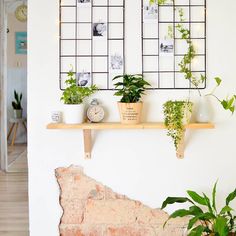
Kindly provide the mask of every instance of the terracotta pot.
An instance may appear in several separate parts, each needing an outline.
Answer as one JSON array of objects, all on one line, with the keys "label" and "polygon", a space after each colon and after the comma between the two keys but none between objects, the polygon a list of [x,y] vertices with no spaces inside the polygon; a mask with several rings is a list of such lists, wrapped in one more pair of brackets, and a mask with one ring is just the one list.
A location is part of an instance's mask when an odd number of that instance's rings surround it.
[{"label": "terracotta pot", "polygon": [[137,124],[141,123],[142,110],[143,104],[142,102],[134,103],[124,103],[118,102],[118,104],[120,115],[120,119],[122,124]]}]

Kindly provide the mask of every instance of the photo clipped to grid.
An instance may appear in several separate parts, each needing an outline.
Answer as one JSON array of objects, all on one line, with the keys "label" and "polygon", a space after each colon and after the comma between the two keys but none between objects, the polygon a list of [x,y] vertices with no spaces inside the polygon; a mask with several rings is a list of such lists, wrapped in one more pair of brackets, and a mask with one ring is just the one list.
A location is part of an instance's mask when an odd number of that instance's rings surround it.
[{"label": "photo clipped to grid", "polygon": [[125,43],[125,29],[124,25],[125,15],[125,0],[61,0],[60,3],[60,89],[65,89],[65,82],[67,78],[67,74],[73,67],[78,86],[88,86],[95,84],[102,90],[110,90],[114,89],[112,78],[125,72],[125,61],[124,57]]},{"label": "photo clipped to grid", "polygon": [[[152,3],[148,0],[141,0],[142,12],[142,17],[141,21],[142,29],[142,67],[143,74],[148,82],[151,84],[153,89],[192,89],[191,84],[188,80],[184,79],[184,74],[180,72],[180,67],[179,65],[184,56],[188,51],[188,45],[185,39],[183,39],[178,29],[178,25],[182,24],[184,28],[190,31],[190,39],[194,46],[196,55],[189,67],[196,78],[201,78],[201,75],[206,76],[206,0],[168,0],[164,5],[159,5],[156,3]],[[204,82],[199,88],[205,88],[207,82]],[[180,14],[180,13],[182,13],[182,20]]]}]

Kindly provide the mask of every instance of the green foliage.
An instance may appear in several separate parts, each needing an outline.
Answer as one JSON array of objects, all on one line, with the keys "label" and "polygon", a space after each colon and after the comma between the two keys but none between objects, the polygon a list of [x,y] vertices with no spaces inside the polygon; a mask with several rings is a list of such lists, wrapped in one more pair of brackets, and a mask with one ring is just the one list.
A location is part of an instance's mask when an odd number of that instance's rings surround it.
[{"label": "green foliage", "polygon": [[88,97],[94,93],[98,89],[95,84],[90,87],[81,87],[77,86],[76,81],[75,77],[74,79],[74,74],[75,74],[72,70],[68,72],[68,80],[66,80],[67,87],[63,92],[61,99],[64,103],[65,104],[81,104],[86,97]]},{"label": "green foliage", "polygon": [[[196,88],[197,88],[200,95],[201,97],[200,89],[199,91],[199,86],[205,82],[206,78],[204,75],[200,75],[200,78],[198,78],[192,73],[191,68],[191,64],[196,55],[195,49],[191,39],[190,38],[190,30],[185,28],[183,24],[181,23],[176,26],[177,29],[181,34],[182,39],[185,39],[188,45],[188,49],[187,52],[179,64],[180,70],[180,72],[184,73],[184,75],[185,79],[189,80],[192,85]],[[230,97],[226,97],[226,98],[222,100],[217,97],[214,93],[216,88],[220,86],[222,81],[219,77],[216,77],[215,80],[217,84],[215,88],[213,90],[208,96],[212,96],[216,98],[219,102],[223,108],[223,109],[228,110],[233,114],[235,110],[235,103],[236,95],[234,95]],[[184,16],[183,9],[179,9],[180,22],[184,22],[185,21]]]},{"label": "green foliage", "polygon": [[116,89],[118,89],[118,91],[113,95],[118,96],[122,96],[121,100],[120,101],[124,103],[136,103],[140,101],[142,96],[142,95],[146,94],[144,92],[150,84],[146,81],[144,80],[143,76],[138,74],[136,75],[130,75],[126,74],[124,75],[120,75],[115,77],[113,80],[116,80],[123,79],[123,81],[118,82],[114,84]]},{"label": "green foliage", "polygon": [[167,126],[168,131],[167,135],[171,137],[173,140],[176,150],[177,150],[182,137],[184,132],[184,128],[183,119],[185,118],[186,112],[188,113],[192,113],[192,109],[193,103],[192,103],[188,101],[167,101],[163,106],[165,119],[164,117],[164,121],[166,128]]},{"label": "green foliage", "polygon": [[[231,232],[233,236],[236,232],[236,216],[232,214],[234,210],[228,205],[236,198],[236,189],[231,193],[227,197],[225,203],[227,204],[218,212],[216,206],[216,195],[217,181],[213,188],[212,193],[212,197],[211,201],[207,195],[203,193],[202,196],[194,191],[187,191],[189,197],[169,197],[164,201],[162,205],[162,209],[171,204],[180,203],[185,203],[187,202],[191,204],[188,209],[180,209],[171,214],[169,218],[164,225],[165,226],[169,219],[180,217],[189,216],[188,229],[188,236],[228,236]],[[206,209],[204,213],[203,209]]]},{"label": "green foliage", "polygon": [[168,25],[168,38],[173,39],[174,36],[173,27],[172,25]]},{"label": "green foliage", "polygon": [[160,5],[162,5],[166,3],[168,1],[166,0],[150,0],[151,5],[152,4],[157,3]]},{"label": "green foliage", "polygon": [[16,91],[15,89],[14,91],[14,97],[15,101],[12,101],[12,105],[13,109],[17,110],[21,110],[22,108],[21,104],[22,98],[22,93],[20,93],[20,96]]},{"label": "green foliage", "polygon": [[[201,74],[199,79],[194,74],[191,69],[191,64],[196,55],[196,52],[192,41],[190,35],[190,31],[187,27],[186,29],[183,23],[186,21],[184,17],[184,12],[182,8],[178,8],[178,12],[180,19],[180,23],[176,25],[176,29],[178,30],[181,35],[181,38],[185,40],[188,45],[188,48],[186,53],[183,57],[183,58],[179,64],[180,70],[184,75],[184,78],[190,81],[191,84],[197,89],[200,96],[202,96],[199,88],[206,80],[206,76],[205,76]],[[214,93],[216,88],[215,88],[214,88],[212,92],[206,95],[207,96],[211,96],[217,99],[220,104],[224,110],[229,111],[233,114],[235,110],[236,100],[236,95],[233,95],[224,99],[219,99]],[[168,0],[150,0],[150,3],[159,3],[157,4],[162,5],[167,4]],[[217,84],[217,86],[215,87],[220,87],[222,80],[218,77],[216,77],[215,80]],[[175,4],[174,0],[171,1]],[[168,36],[169,34],[169,28],[168,30]]]},{"label": "green foliage", "polygon": [[222,81],[219,77],[218,77],[214,78],[214,79],[216,83],[216,85],[211,92],[212,93],[210,93],[205,96],[212,96],[216,98],[219,102],[223,108],[223,109],[228,110],[233,114],[235,111],[236,95],[233,95],[229,97],[227,97],[224,99],[222,99],[222,100],[217,97],[214,93],[217,88],[221,85]]}]

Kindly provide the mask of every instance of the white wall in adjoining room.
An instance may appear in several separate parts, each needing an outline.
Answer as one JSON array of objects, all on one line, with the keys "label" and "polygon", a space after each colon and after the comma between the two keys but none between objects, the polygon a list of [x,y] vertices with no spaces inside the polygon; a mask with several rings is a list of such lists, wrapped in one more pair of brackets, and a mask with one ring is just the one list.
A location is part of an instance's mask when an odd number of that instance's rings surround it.
[{"label": "white wall in adjoining room", "polygon": [[[59,203],[59,189],[53,171],[58,167],[64,167],[73,164],[83,166],[86,174],[107,185],[115,191],[126,195],[131,198],[139,200],[155,208],[159,207],[167,195],[184,195],[186,189],[209,192],[214,182],[219,178],[219,200],[222,205],[224,195],[235,188],[236,178],[235,168],[236,164],[235,158],[236,154],[234,134],[236,130],[236,117],[224,112],[215,100],[211,100],[215,115],[213,121],[216,125],[216,129],[210,130],[199,130],[188,132],[188,137],[185,155],[185,159],[179,161],[175,156],[174,148],[165,131],[157,130],[109,130],[97,132],[91,160],[84,160],[82,133],[80,130],[46,130],[46,124],[50,122],[50,111],[63,109],[60,100],[61,92],[58,85],[59,71],[59,49],[58,33],[59,1],[32,0],[28,2],[29,11],[28,34],[29,43],[28,60],[28,122],[29,195],[30,223],[31,236],[51,235],[49,236],[58,236],[58,226],[62,212]],[[235,93],[236,87],[235,73],[236,61],[236,28],[232,25],[236,20],[236,4],[235,0],[230,0],[225,4],[212,0],[208,0],[207,8],[208,50],[208,75],[209,79],[219,75],[223,80],[222,88],[217,91],[218,96]],[[128,0],[126,4],[126,27],[127,41],[126,50],[127,72],[132,73],[140,72],[141,60],[140,44],[134,44],[140,37],[140,10],[136,0]],[[145,99],[145,115],[146,121],[160,121],[162,118],[161,105],[168,99],[177,99],[188,95],[188,91],[174,90],[149,91]],[[109,111],[109,121],[118,121],[119,116],[116,104],[117,98],[113,96],[113,92],[106,91],[95,94]],[[208,82],[208,91],[214,82]],[[221,46],[226,44],[231,46],[226,48]],[[168,208],[169,212],[175,208]]]},{"label": "white wall in adjoining room", "polygon": [[[19,94],[22,93],[23,97],[22,99],[23,115],[25,118],[27,115],[27,54],[16,54],[15,41],[15,32],[27,32],[27,22],[21,22],[17,20],[15,16],[14,11],[19,4],[17,4],[13,4],[11,8],[8,9],[9,11],[7,15],[7,20],[9,32],[7,35],[7,62],[8,60],[7,67],[7,114],[8,122],[13,115],[12,101],[14,101],[14,90],[16,90]],[[24,127],[19,126],[17,134],[16,143],[25,143],[27,139]],[[8,130],[12,124],[8,124]]]}]

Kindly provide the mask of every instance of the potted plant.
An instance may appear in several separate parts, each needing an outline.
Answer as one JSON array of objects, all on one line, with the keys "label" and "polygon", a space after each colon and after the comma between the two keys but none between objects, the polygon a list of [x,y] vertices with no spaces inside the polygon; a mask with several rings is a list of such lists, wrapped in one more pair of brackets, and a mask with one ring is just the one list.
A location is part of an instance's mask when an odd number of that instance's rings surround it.
[{"label": "potted plant", "polygon": [[65,83],[67,84],[67,87],[63,92],[61,99],[64,103],[64,119],[65,123],[70,124],[74,124],[83,123],[84,119],[84,110],[85,110],[83,102],[86,97],[88,97],[94,93],[97,89],[96,85],[92,85],[91,87],[83,87],[77,86],[75,77],[74,75],[75,73],[71,70],[68,74],[68,78]]},{"label": "potted plant", "polygon": [[23,109],[21,104],[22,98],[22,93],[18,94],[15,89],[14,92],[14,97],[15,101],[12,101],[12,105],[14,114],[14,118],[19,119],[23,118],[22,117]]},{"label": "potted plant", "polygon": [[173,101],[169,100],[163,105],[164,113],[164,123],[167,128],[168,132],[167,135],[171,137],[173,140],[175,147],[176,151],[178,150],[179,146],[180,143],[183,136],[185,127],[184,126],[189,123],[191,117],[193,105],[193,103],[189,101]]},{"label": "potted plant", "polygon": [[212,200],[205,194],[200,195],[193,191],[187,191],[188,197],[169,197],[164,201],[162,205],[163,210],[167,205],[171,204],[180,203],[190,203],[190,207],[187,209],[181,209],[177,210],[169,216],[169,219],[165,222],[164,227],[169,220],[174,218],[181,217],[189,216],[188,225],[187,227],[189,236],[236,236],[236,215],[233,214],[233,208],[229,205],[236,197],[236,189],[228,195],[225,201],[225,205],[219,212],[216,205],[216,194],[217,182],[216,182],[213,189],[212,194]]},{"label": "potted plant", "polygon": [[119,82],[115,83],[115,87],[118,91],[113,95],[117,96],[121,96],[122,97],[120,101],[118,104],[120,115],[121,123],[126,124],[137,124],[141,122],[141,117],[143,104],[141,100],[141,98],[147,88],[147,86],[151,86],[148,82],[144,80],[143,76],[138,74],[134,75],[123,74],[125,75],[120,75],[115,77],[113,80],[119,80]]}]

